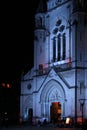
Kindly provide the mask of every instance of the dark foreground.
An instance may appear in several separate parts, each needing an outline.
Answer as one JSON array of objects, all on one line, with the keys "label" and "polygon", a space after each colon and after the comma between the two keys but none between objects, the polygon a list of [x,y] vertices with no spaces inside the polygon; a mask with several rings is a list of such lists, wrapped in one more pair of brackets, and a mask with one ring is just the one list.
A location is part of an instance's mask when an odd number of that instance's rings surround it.
[{"label": "dark foreground", "polygon": [[56,125],[51,124],[47,125],[40,126],[38,125],[33,126],[31,125],[26,124],[28,125],[24,124],[26,125],[16,125],[2,126],[1,125],[0,130],[61,130],[59,129],[64,130],[71,130],[71,129],[72,128],[72,130],[83,130],[82,128],[68,127],[64,128],[59,127]]}]

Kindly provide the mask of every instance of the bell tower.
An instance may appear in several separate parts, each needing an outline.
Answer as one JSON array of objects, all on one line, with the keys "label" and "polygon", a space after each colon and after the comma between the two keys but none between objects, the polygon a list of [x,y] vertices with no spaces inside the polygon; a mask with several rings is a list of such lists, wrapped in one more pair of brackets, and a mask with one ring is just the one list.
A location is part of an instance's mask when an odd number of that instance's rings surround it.
[{"label": "bell tower", "polygon": [[45,14],[46,9],[45,2],[42,0],[40,0],[40,2],[36,12],[35,19],[35,26],[34,35],[35,33],[34,38],[34,53],[35,51],[34,56],[34,66],[35,70],[37,70],[41,69],[42,70],[44,66],[45,63],[47,63],[47,50],[46,45],[47,47],[46,42],[46,33],[45,18],[46,17]]}]

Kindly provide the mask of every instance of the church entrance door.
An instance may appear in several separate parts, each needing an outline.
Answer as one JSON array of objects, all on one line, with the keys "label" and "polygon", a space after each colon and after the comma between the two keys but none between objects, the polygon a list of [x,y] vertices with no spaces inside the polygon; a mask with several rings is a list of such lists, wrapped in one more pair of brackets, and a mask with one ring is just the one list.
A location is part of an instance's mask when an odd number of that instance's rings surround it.
[{"label": "church entrance door", "polygon": [[50,107],[50,121],[54,123],[57,123],[61,121],[61,103],[59,102],[52,102],[51,106]]},{"label": "church entrance door", "polygon": [[33,109],[31,107],[28,111],[28,119],[30,123],[32,123],[33,111]]}]

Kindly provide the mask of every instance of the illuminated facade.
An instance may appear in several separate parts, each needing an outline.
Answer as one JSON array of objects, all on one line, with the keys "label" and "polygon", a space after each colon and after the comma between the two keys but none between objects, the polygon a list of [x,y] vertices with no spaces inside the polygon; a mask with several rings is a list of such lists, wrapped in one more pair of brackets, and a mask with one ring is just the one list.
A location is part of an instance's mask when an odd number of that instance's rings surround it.
[{"label": "illuminated facade", "polygon": [[64,117],[72,117],[76,119],[81,116],[82,112],[81,113],[80,99],[84,99],[84,118],[87,118],[87,62],[87,0],[47,0],[46,5],[47,3],[47,8],[44,8],[43,1],[41,0],[40,5],[39,5],[35,15],[35,19],[34,42],[34,65],[32,69],[26,74],[22,76],[21,83],[20,109],[20,115],[23,119],[24,120],[28,120],[32,117],[37,117],[35,116],[44,117],[49,121],[51,121],[55,119],[56,121],[61,119]]}]

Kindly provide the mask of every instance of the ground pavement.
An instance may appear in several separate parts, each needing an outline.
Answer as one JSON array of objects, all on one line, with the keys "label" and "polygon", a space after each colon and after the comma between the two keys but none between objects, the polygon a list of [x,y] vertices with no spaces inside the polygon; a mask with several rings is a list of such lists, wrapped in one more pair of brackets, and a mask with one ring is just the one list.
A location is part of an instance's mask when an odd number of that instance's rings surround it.
[{"label": "ground pavement", "polygon": [[[7,126],[9,127],[4,126],[0,128],[0,130],[71,130],[71,128],[60,128],[56,126],[51,126],[53,125],[49,126],[37,126],[39,125],[35,126],[23,125],[18,125],[16,126]],[[82,130],[82,128],[72,128],[72,130]]]}]

